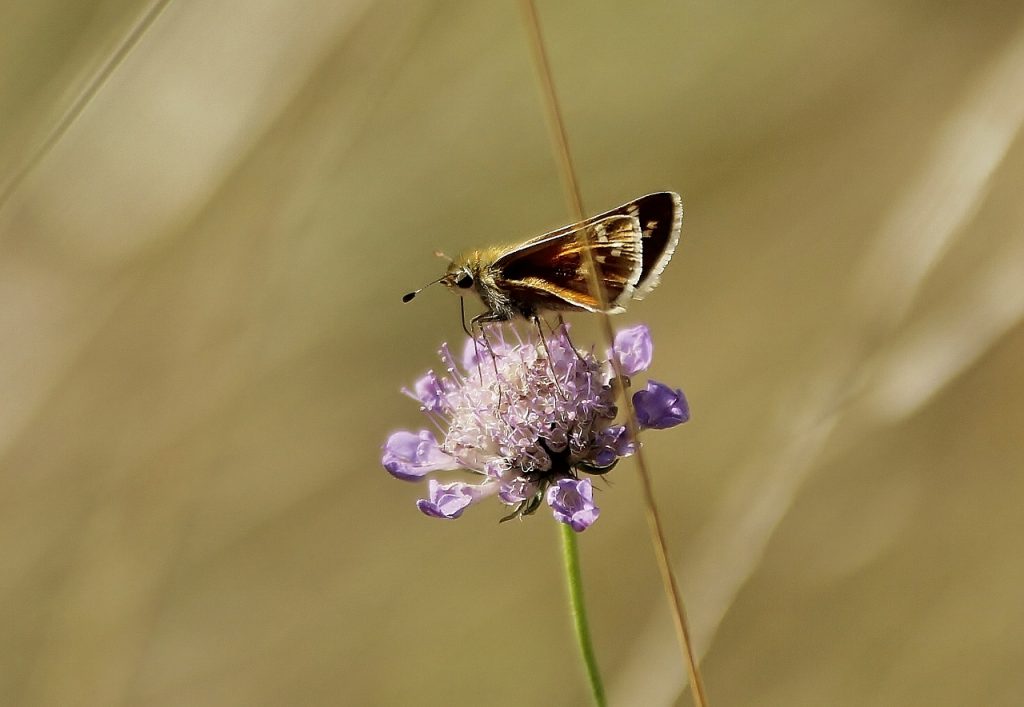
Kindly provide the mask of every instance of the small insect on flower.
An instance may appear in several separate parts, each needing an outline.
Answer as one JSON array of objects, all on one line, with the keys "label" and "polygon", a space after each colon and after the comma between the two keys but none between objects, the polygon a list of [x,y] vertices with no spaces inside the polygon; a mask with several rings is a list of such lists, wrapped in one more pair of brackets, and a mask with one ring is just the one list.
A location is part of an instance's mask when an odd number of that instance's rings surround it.
[{"label": "small insect on flower", "polygon": [[[679,196],[671,192],[659,192],[640,197],[617,208],[576,224],[569,225],[519,244],[471,251],[453,259],[444,275],[430,284],[440,283],[460,294],[474,290],[488,310],[472,319],[473,325],[510,320],[518,316],[533,321],[543,311],[580,311],[621,313],[632,299],[642,299],[656,286],[678,243],[682,219],[682,204]],[[590,287],[588,249],[597,267],[607,304],[604,309]],[[410,302],[423,288],[404,295],[403,301]]]},{"label": "small insect on flower", "polygon": [[[591,352],[578,352],[569,341],[565,325],[542,341],[537,331],[525,336],[510,325],[497,328],[498,340],[488,349],[468,337],[460,367],[446,344],[439,352],[446,371],[440,375],[430,370],[404,393],[416,400],[439,433],[428,430],[394,432],[385,443],[382,464],[394,477],[416,482],[435,472],[463,469],[475,476],[474,482],[428,480],[428,498],[418,501],[419,510],[431,517],[457,519],[470,505],[493,495],[513,510],[503,520],[531,514],[546,502],[556,519],[578,532],[593,524],[600,512],[594,501],[590,476],[608,473],[621,458],[633,454],[635,446],[624,425],[617,422],[616,385],[630,385],[627,378],[649,367],[653,350],[648,328],[641,325],[618,332],[610,356],[615,356],[626,380],[615,380],[609,360],[600,360]],[[690,411],[682,391],[651,381],[633,396],[644,429],[664,429],[687,421]]]}]

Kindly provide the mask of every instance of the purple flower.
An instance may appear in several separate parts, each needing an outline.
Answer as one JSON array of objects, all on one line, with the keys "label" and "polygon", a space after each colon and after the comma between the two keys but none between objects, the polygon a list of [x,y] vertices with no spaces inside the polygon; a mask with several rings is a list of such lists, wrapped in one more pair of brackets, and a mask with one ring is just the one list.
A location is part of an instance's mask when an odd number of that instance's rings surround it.
[{"label": "purple flower", "polygon": [[[547,501],[557,519],[580,531],[592,524],[598,515],[590,482],[579,475],[609,473],[619,459],[635,453],[635,443],[618,417],[614,392],[629,381],[614,383],[611,363],[574,347],[564,327],[541,341],[533,328],[524,333],[511,325],[488,326],[486,339],[467,340],[458,363],[446,343],[439,352],[445,371],[439,375],[430,371],[404,392],[419,402],[422,411],[443,434],[440,441],[428,430],[394,432],[385,444],[382,462],[388,472],[400,479],[419,480],[432,472],[462,469],[477,477],[471,482],[442,483],[430,478],[428,498],[418,501],[419,510],[432,517],[458,518],[468,506],[492,494],[513,510],[507,518],[532,514]],[[625,375],[632,375],[650,365],[652,347],[648,328],[639,325],[619,333],[613,350]],[[668,414],[659,408],[656,412],[660,423]]]},{"label": "purple flower", "polygon": [[458,518],[469,505],[489,494],[480,486],[459,482],[441,484],[432,478],[428,483],[429,499],[422,499],[417,502],[418,508],[425,514],[433,517],[449,519]]},{"label": "purple flower", "polygon": [[499,498],[508,505],[515,505],[526,501],[532,498],[537,494],[538,488],[538,483],[528,480],[522,476],[514,476],[509,480],[501,483],[499,491]]},{"label": "purple flower", "polygon": [[398,478],[405,480],[417,480],[429,472],[437,470],[450,470],[459,468],[458,462],[441,450],[433,434],[425,430],[416,433],[401,431],[393,433],[386,442],[382,462],[385,469]]},{"label": "purple flower", "polygon": [[594,445],[598,450],[594,457],[594,467],[603,468],[615,463],[618,458],[632,455],[636,449],[633,441],[624,425],[616,425],[601,431],[595,437]]},{"label": "purple flower", "polygon": [[653,354],[653,345],[648,328],[643,325],[637,325],[617,332],[614,339],[614,353],[620,363],[622,375],[629,376],[647,369],[651,362]]},{"label": "purple flower", "polygon": [[591,481],[585,478],[578,480],[570,478],[562,478],[547,489],[546,501],[553,511],[556,520],[569,525],[575,532],[581,532],[591,525],[599,515],[600,511],[593,502],[593,493]]},{"label": "purple flower", "polygon": [[421,378],[414,385],[414,391],[408,394],[415,399],[421,402],[423,409],[429,411],[435,411],[441,408],[444,390],[440,381],[437,377],[434,371],[431,370]]},{"label": "purple flower", "polygon": [[646,390],[637,391],[633,396],[633,404],[636,411],[637,421],[642,429],[666,429],[688,421],[690,417],[689,405],[682,391],[678,389],[673,389],[664,384],[649,379]]}]

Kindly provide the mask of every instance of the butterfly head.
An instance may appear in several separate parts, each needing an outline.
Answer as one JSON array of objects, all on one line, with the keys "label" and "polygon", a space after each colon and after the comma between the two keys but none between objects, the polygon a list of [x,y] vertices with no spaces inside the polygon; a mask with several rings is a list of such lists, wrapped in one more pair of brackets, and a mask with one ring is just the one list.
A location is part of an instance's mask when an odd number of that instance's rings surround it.
[{"label": "butterfly head", "polygon": [[456,292],[467,291],[473,288],[476,279],[471,265],[460,258],[452,262],[449,266],[446,274],[440,281],[450,289]]}]

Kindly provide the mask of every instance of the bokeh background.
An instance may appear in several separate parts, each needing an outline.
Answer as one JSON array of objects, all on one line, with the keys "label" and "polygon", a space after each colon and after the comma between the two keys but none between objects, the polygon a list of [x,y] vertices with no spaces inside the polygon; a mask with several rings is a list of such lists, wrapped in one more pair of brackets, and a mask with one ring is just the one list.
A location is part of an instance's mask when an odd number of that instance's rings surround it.
[{"label": "bokeh background", "polygon": [[[380,445],[392,430],[421,424],[414,404],[397,391],[432,365],[440,342],[461,337],[456,300],[438,288],[403,306],[399,295],[436,277],[443,265],[431,253],[531,236],[568,220],[522,19],[516,3],[283,0],[186,2],[7,0],[0,5],[0,705],[585,705],[588,699],[568,625],[555,524],[543,512],[523,523],[497,524],[502,508],[484,504],[453,523],[423,518],[412,503],[425,489],[390,478],[379,466]],[[1020,705],[1024,691],[1024,443],[1024,139],[1024,4],[1003,1],[541,2],[539,7],[588,210],[595,213],[655,189],[680,191],[687,209],[681,245],[660,289],[616,322],[648,322],[657,343],[652,375],[687,390],[694,420],[646,441],[658,496],[714,705]],[[599,493],[602,519],[580,538],[596,644],[613,705],[690,705],[648,538],[634,470],[624,462]]]}]

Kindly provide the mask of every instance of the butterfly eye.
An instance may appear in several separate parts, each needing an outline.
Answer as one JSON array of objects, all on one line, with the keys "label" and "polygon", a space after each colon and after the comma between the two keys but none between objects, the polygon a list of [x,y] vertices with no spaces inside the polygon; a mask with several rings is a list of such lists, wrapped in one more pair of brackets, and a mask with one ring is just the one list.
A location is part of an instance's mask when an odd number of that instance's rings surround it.
[{"label": "butterfly eye", "polygon": [[463,272],[458,278],[455,283],[457,287],[464,289],[470,288],[473,284],[473,279],[471,275],[467,272]]}]

